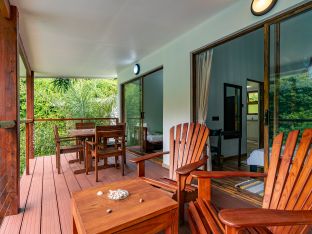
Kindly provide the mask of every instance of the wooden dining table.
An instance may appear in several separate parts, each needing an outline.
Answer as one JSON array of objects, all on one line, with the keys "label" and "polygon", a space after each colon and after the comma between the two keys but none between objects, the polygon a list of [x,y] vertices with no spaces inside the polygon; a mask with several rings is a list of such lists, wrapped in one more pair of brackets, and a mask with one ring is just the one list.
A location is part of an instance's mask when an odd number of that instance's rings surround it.
[{"label": "wooden dining table", "polygon": [[[81,141],[83,145],[83,155],[80,155],[80,161],[84,161],[84,168],[80,169],[74,170],[74,174],[81,174],[86,172],[86,165],[85,156],[87,152],[86,151],[85,143],[87,139],[94,138],[95,136],[95,128],[91,128],[93,129],[70,129],[69,132],[69,136],[74,137],[75,137]],[[98,166],[98,169],[104,169],[112,167],[115,167],[115,164],[108,164],[106,160],[104,160],[104,165],[102,165]],[[69,163],[75,163],[79,162],[79,159],[75,159],[73,160],[69,160]],[[89,171],[94,171],[95,169],[92,165],[91,161],[89,164],[90,166]]]}]

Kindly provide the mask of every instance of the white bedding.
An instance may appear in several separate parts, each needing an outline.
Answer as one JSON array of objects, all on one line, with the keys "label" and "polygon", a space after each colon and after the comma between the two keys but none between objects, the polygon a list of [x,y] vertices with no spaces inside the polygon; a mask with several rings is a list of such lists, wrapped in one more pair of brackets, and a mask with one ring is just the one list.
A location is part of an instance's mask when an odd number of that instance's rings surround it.
[{"label": "white bedding", "polygon": [[156,134],[154,135],[147,135],[147,141],[149,142],[153,142],[151,143],[156,142],[162,142],[163,140],[163,135],[161,134]]},{"label": "white bedding", "polygon": [[[257,149],[252,151],[250,155],[247,159],[247,164],[250,165],[264,166],[264,150],[263,148],[261,149]],[[298,145],[297,146],[294,153],[295,154],[297,153],[297,149]],[[282,150],[283,153],[285,147],[283,145]],[[271,149],[270,147],[269,154],[270,156],[271,154]],[[282,153],[281,154],[282,156]]]},{"label": "white bedding", "polygon": [[252,151],[250,155],[247,159],[247,164],[250,165],[264,166],[264,150],[263,148],[261,149],[257,149]]}]

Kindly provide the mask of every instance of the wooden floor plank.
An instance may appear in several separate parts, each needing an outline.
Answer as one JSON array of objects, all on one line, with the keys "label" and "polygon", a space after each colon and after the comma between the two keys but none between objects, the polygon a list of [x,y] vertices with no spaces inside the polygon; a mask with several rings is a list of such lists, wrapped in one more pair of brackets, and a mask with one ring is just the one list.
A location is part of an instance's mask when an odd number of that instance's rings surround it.
[{"label": "wooden floor plank", "polygon": [[72,223],[71,210],[70,193],[66,183],[65,177],[64,177],[63,173],[59,174],[57,173],[55,157],[53,155],[52,160],[53,174],[54,178],[56,194],[59,213],[59,217],[61,226],[62,234],[68,234],[72,233]]},{"label": "wooden floor plank", "polygon": [[27,200],[29,193],[33,176],[34,169],[36,164],[36,159],[32,159],[34,160],[30,160],[29,171],[29,176],[28,174],[27,176],[25,171],[24,173],[20,180],[20,205],[21,209],[19,214],[18,215],[10,216],[5,217],[2,224],[0,228],[0,234],[10,233],[15,234],[19,233],[21,227],[24,214],[24,212],[27,202]]},{"label": "wooden floor plank", "polygon": [[44,168],[43,164],[44,160],[44,157],[38,157],[36,160],[36,166],[34,171],[31,185],[27,201],[25,212],[23,219],[20,233],[25,234],[31,233],[34,234],[40,233],[41,217],[41,210],[42,192],[43,172]]},{"label": "wooden floor plank", "polygon": [[[82,173],[82,174],[73,175],[75,176],[77,181],[82,189],[86,189],[91,187],[92,185],[88,179],[87,178],[85,174],[86,173]],[[69,164],[68,162],[76,158],[75,154],[74,153],[72,154],[66,154],[65,158],[66,158],[68,164],[73,174],[74,172],[74,171],[82,168],[84,164],[83,161],[81,164],[77,163],[75,163]]]},{"label": "wooden floor plank", "polygon": [[61,233],[59,215],[55,188],[53,172],[51,157],[44,157],[44,168],[42,196],[42,210],[41,229],[41,233],[54,234],[56,234]]},{"label": "wooden floor plank", "polygon": [[62,154],[61,156],[61,165],[64,177],[65,177],[66,183],[70,192],[70,193],[78,191],[81,191],[81,187],[78,182],[69,165],[66,159]]}]

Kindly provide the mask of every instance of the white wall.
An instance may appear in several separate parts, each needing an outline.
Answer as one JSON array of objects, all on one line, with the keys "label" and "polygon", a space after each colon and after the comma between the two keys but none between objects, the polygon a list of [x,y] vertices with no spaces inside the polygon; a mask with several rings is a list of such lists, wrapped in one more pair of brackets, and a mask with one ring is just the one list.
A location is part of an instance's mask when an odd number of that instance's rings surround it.
[{"label": "white wall", "polygon": [[[279,13],[284,10],[307,1],[297,0],[283,0],[279,1],[272,11],[266,15],[261,17],[253,16],[250,11],[250,5],[251,1],[243,0],[238,0],[236,4],[228,8],[189,31],[148,56],[138,61],[133,61],[133,63],[137,62],[141,64],[142,74],[159,66],[163,65],[164,69],[163,78],[164,76],[164,122],[163,127],[164,131],[164,148],[166,151],[169,147],[169,128],[177,123],[190,121],[191,117],[191,95],[190,64],[190,52],[219,39],[248,27]],[[118,73],[118,78],[120,84],[134,77],[133,72],[133,64],[129,64],[129,66]],[[168,157],[164,157],[164,164],[169,164]]]},{"label": "white wall", "polygon": [[[234,84],[242,87],[242,147],[242,154],[246,153],[247,131],[247,116],[246,95],[247,79],[263,81],[264,75],[264,41],[263,30],[259,29],[242,37],[233,40],[214,48],[212,63],[211,78],[210,82],[207,126],[212,129],[224,129],[224,83]],[[238,155],[238,139],[222,139],[222,153],[225,157],[230,156]],[[212,116],[218,116],[220,121],[212,121]]]},{"label": "white wall", "polygon": [[155,133],[156,132],[163,132],[163,71],[161,70],[144,77],[144,94],[143,101],[144,109],[143,107],[144,113],[144,121],[147,125],[148,131]]}]

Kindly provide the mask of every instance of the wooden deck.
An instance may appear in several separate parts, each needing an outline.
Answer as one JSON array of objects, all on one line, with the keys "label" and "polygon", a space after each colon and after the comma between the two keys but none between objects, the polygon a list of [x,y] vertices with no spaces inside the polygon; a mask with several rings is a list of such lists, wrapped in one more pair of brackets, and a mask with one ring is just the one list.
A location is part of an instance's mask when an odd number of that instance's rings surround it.
[{"label": "wooden deck", "polygon": [[[28,234],[51,233],[55,234],[60,233],[72,233],[72,222],[70,202],[72,192],[79,191],[93,186],[136,177],[136,169],[134,164],[128,162],[125,171],[125,176],[122,178],[120,169],[112,168],[99,171],[99,178],[100,182],[95,183],[95,178],[93,172],[88,175],[82,174],[76,175],[72,172],[83,167],[79,163],[69,164],[68,161],[75,158],[73,154],[68,154],[61,157],[62,170],[63,174],[58,174],[55,165],[55,156],[38,157],[30,161],[30,176],[22,175],[20,182],[21,199],[20,202],[21,212],[16,216],[5,217],[0,227],[0,234],[13,234],[17,233]],[[237,199],[237,196],[229,195],[225,194],[214,189],[212,194],[216,201],[222,207],[247,207],[251,205]],[[153,162],[146,162],[146,173],[148,177],[157,178],[168,175],[168,170]],[[132,157],[129,154],[127,158]],[[182,231],[184,234],[188,231]]]},{"label": "wooden deck", "polygon": [[[0,228],[0,234],[7,234],[24,233],[30,234],[49,233],[53,234],[62,233],[71,233],[72,223],[70,203],[71,193],[77,191],[105,183],[132,178],[136,177],[136,169],[134,164],[128,163],[125,169],[125,176],[122,178],[120,169],[112,168],[99,171],[99,178],[100,182],[95,183],[95,178],[93,172],[88,175],[82,174],[76,175],[72,172],[82,166],[78,163],[72,164],[68,164],[69,160],[74,159],[74,155],[69,154],[61,157],[62,168],[63,174],[57,174],[55,166],[55,156],[38,157],[30,161],[30,176],[22,175],[20,183],[21,198],[20,202],[21,212],[17,215],[4,218]],[[151,162],[147,162],[147,175],[153,177],[166,175],[169,171]]]}]

